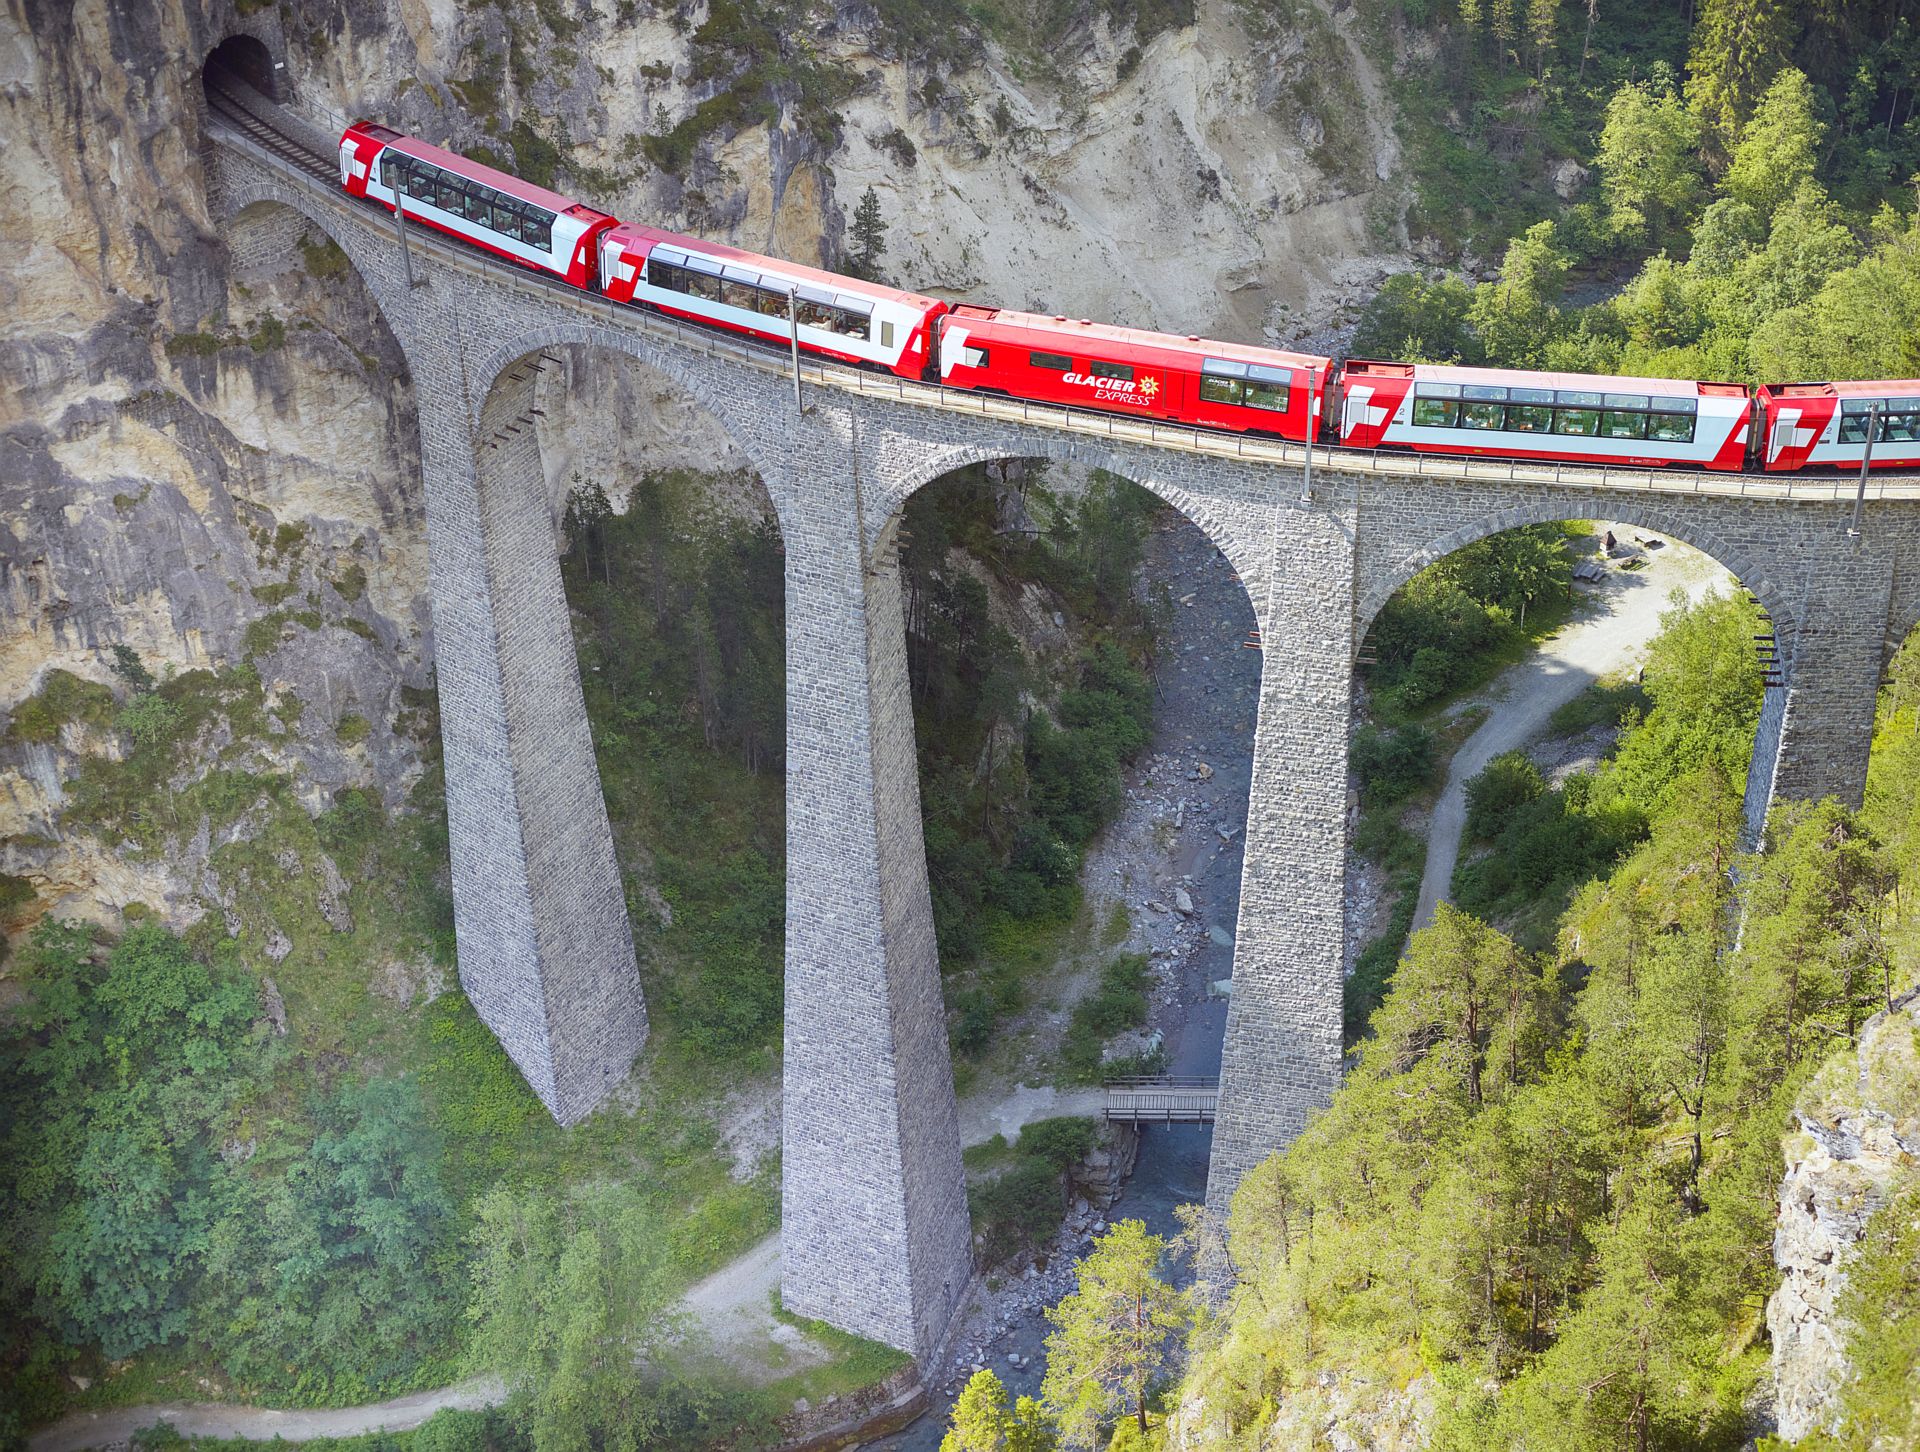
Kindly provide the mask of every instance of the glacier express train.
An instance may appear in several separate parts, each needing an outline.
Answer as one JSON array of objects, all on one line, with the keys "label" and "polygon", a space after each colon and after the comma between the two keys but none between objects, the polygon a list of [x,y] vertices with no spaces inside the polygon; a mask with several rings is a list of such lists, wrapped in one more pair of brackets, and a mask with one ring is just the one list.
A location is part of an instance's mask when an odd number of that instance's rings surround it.
[{"label": "glacier express train", "polygon": [[955,388],[1204,428],[1302,441],[1323,439],[1350,448],[1628,466],[1783,472],[1858,468],[1870,445],[1875,469],[1920,468],[1920,381],[1770,384],[1755,390],[1724,383],[1351,360],[1337,371],[1326,357],[931,298],[635,223],[373,122],[346,127],[339,145],[340,182],[348,193],[576,288],[770,343],[797,344],[811,355]]}]

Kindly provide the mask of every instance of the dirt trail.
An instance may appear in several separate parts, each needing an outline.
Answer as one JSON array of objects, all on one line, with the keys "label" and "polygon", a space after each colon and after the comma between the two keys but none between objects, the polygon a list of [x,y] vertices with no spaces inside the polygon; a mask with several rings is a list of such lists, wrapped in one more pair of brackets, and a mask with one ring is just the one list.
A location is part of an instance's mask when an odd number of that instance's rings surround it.
[{"label": "dirt trail", "polygon": [[416,1428],[441,1409],[478,1410],[497,1404],[505,1394],[499,1382],[491,1378],[478,1378],[454,1386],[417,1393],[384,1402],[352,1408],[320,1410],[281,1410],[213,1404],[171,1403],[105,1411],[75,1413],[28,1438],[29,1452],[76,1452],[80,1449],[126,1445],[137,1430],[165,1421],[185,1436],[295,1441]]},{"label": "dirt trail", "polygon": [[[1645,569],[1611,572],[1597,584],[1575,586],[1584,593],[1582,615],[1544,643],[1528,658],[1503,672],[1482,696],[1462,705],[1486,704],[1489,715],[1453,755],[1444,788],[1432,812],[1425,869],[1413,924],[1415,931],[1431,923],[1439,902],[1448,895],[1461,844],[1466,815],[1465,784],[1498,755],[1521,748],[1544,733],[1555,710],[1604,677],[1620,674],[1640,664],[1675,588],[1696,599],[1717,587],[1724,593],[1732,588],[1732,576],[1711,558],[1683,544],[1648,534],[1640,537],[1662,542],[1645,552]],[[1621,540],[1634,538],[1622,528]]]}]

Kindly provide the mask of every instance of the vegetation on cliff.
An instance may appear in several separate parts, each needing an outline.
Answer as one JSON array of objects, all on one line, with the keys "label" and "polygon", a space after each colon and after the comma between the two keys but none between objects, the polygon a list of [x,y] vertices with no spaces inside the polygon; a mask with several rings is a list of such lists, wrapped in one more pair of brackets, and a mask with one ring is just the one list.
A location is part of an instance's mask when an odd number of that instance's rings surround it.
[{"label": "vegetation on cliff", "polygon": [[[1450,907],[1412,942],[1334,1105],[1288,1150],[1249,1175],[1233,1205],[1230,1248],[1243,1282],[1230,1312],[1201,1343],[1183,1394],[1193,1446],[1255,1446],[1276,1415],[1326,1376],[1377,1385],[1431,1379],[1437,1447],[1512,1447],[1737,1446],[1753,1434],[1750,1402],[1766,1359],[1763,1305],[1777,1277],[1770,1255],[1783,1133],[1796,1092],[1816,1067],[1913,978],[1913,922],[1894,886],[1913,866],[1911,702],[1920,687],[1920,653],[1904,652],[1887,696],[1867,810],[1854,814],[1834,803],[1780,806],[1760,855],[1739,854],[1740,795],[1726,768],[1750,740],[1751,667],[1716,676],[1711,662],[1748,654],[1741,612],[1710,603],[1673,620],[1658,651],[1699,657],[1691,689],[1732,693],[1723,704],[1672,712],[1688,729],[1662,727],[1662,701],[1628,732],[1592,792],[1645,820],[1648,834],[1612,871],[1576,894],[1551,953],[1530,956],[1501,933]],[[1910,1289],[1882,1274],[1874,1315],[1909,1314]]]}]

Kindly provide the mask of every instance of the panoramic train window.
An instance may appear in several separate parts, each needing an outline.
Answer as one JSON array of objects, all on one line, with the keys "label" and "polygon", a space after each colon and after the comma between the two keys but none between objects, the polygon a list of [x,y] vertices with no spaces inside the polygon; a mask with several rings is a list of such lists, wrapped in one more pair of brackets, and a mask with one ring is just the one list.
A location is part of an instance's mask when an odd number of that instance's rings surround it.
[{"label": "panoramic train window", "polygon": [[544,251],[552,251],[551,229],[556,214],[390,149],[383,153],[379,167],[382,184],[461,220],[469,221],[501,236]]},{"label": "panoramic train window", "polygon": [[1089,371],[1099,377],[1123,381],[1133,381],[1136,372],[1131,366],[1095,360],[1089,364]]},{"label": "panoramic train window", "polygon": [[[789,291],[778,281],[743,268],[729,266],[713,271],[718,265],[702,259],[684,262],[654,253],[647,259],[644,281],[650,287],[721,303],[770,318],[787,319],[789,311]],[[801,288],[794,300],[794,315],[798,324],[864,341],[871,338],[870,304],[854,297]],[[882,323],[882,342],[891,347],[893,324]]]},{"label": "panoramic train window", "polygon": [[1249,364],[1244,400],[1246,406],[1284,413],[1288,405],[1288,395],[1292,377],[1289,371]]},{"label": "panoramic train window", "polygon": [[1030,367],[1065,373],[1073,370],[1071,357],[1046,352],[1034,351],[1029,354]]},{"label": "panoramic train window", "polygon": [[1208,358],[1203,361],[1200,388],[1201,399],[1210,402],[1240,405],[1281,412],[1287,409],[1292,376],[1288,370],[1219,359]]},{"label": "panoramic train window", "polygon": [[[1421,383],[1416,390],[1411,420],[1415,426],[1523,433],[1552,433],[1568,437],[1650,438],[1664,442],[1691,442],[1695,436],[1697,400],[1693,398],[1653,398],[1643,395],[1603,394],[1598,392],[1481,385]],[[1920,424],[1920,401],[1916,401],[1916,422]]]},{"label": "panoramic train window", "polygon": [[1874,437],[1877,442],[1920,442],[1920,399],[1897,398],[1888,400],[1850,399],[1842,401],[1838,441],[1844,444],[1862,444],[1866,442],[1868,420],[1874,407],[1881,411]]}]

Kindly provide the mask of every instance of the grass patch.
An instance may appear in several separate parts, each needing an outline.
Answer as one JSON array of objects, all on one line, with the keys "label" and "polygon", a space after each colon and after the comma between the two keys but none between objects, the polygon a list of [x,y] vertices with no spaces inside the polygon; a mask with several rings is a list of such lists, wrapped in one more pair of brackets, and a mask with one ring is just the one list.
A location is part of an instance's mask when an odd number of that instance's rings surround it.
[{"label": "grass patch", "polygon": [[343,600],[350,604],[357,603],[366,590],[367,576],[364,566],[358,561],[349,561],[330,579],[333,587]]},{"label": "grass patch", "polygon": [[312,279],[324,282],[337,282],[343,280],[350,270],[351,264],[343,249],[330,237],[322,236],[316,240],[311,234],[304,234],[298,244],[305,270]]},{"label": "grass patch", "polygon": [[908,1355],[878,1342],[839,1330],[824,1322],[794,1314],[783,1307],[777,1289],[770,1295],[775,1319],[804,1333],[827,1349],[831,1360],[777,1380],[760,1390],[754,1398],[769,1423],[791,1411],[794,1402],[803,1396],[817,1406],[829,1397],[843,1395],[870,1387],[907,1368],[913,1360]]},{"label": "grass patch", "polygon": [[208,358],[218,355],[227,345],[227,340],[221,335],[208,332],[195,331],[171,334],[164,343],[164,351],[169,358]]},{"label": "grass patch", "polygon": [[14,707],[7,733],[8,739],[17,742],[51,742],[57,739],[61,726],[77,722],[99,729],[112,727],[118,709],[112,692],[106,685],[86,680],[65,670],[56,668],[48,672],[39,691]]},{"label": "grass patch", "polygon": [[1549,719],[1549,729],[1555,735],[1576,735],[1599,726],[1618,727],[1628,720],[1632,712],[1644,713],[1648,703],[1646,693],[1636,682],[1599,682],[1588,686],[1578,696],[1556,708]]},{"label": "grass patch", "polygon": [[1106,1072],[1101,1059],[1102,1046],[1113,1036],[1144,1025],[1149,1009],[1147,990],[1151,978],[1146,955],[1139,953],[1119,955],[1103,966],[1096,987],[1074,1007],[1061,1051],[1062,1080],[1075,1084],[1101,1083]]}]

